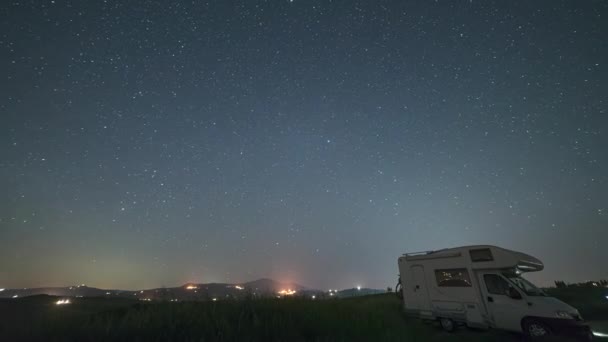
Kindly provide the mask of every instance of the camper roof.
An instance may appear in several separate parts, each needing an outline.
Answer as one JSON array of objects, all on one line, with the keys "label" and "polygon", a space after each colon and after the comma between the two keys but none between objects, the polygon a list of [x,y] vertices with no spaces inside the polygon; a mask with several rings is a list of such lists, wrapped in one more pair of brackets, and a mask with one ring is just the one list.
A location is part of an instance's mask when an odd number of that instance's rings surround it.
[{"label": "camper roof", "polygon": [[[484,269],[495,268],[499,269],[508,268],[515,268],[521,272],[529,272],[540,271],[545,267],[539,259],[521,252],[514,251],[495,246],[487,245],[473,245],[454,248],[443,249],[434,251],[428,251],[412,253],[406,253],[403,257],[408,261],[464,257],[472,261],[472,269]],[[473,261],[475,253],[479,252],[482,258]]]}]

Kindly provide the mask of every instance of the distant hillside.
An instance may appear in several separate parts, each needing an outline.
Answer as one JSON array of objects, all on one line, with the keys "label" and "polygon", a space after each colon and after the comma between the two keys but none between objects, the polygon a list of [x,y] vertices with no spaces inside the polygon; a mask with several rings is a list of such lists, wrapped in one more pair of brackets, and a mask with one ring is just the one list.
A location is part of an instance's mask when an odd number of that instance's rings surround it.
[{"label": "distant hillside", "polygon": [[287,289],[292,289],[296,291],[300,291],[308,289],[304,286],[300,285],[296,283],[286,284],[288,283],[281,283],[271,279],[266,278],[262,278],[254,281],[248,282],[243,284],[246,288],[251,289],[257,292],[258,291],[263,293],[268,292],[276,293],[279,291]]},{"label": "distant hillside", "polygon": [[135,291],[111,290],[107,290],[84,286],[86,285],[76,285],[78,286],[62,287],[53,287],[31,288],[9,289],[5,289],[0,292],[0,298],[11,298],[24,297],[38,295],[44,295],[74,297],[96,297],[108,295],[110,294],[124,296],[131,296]]},{"label": "distant hillside", "polygon": [[337,291],[335,295],[339,298],[343,298],[361,296],[372,295],[386,293],[386,290],[382,290],[366,288],[356,289],[358,288],[350,288],[352,289],[348,289]]},{"label": "distant hillside", "polygon": [[207,300],[238,299],[248,297],[305,296],[319,298],[343,298],[383,293],[386,291],[366,288],[358,289],[354,288],[337,291],[327,292],[306,287],[296,283],[283,283],[271,279],[263,278],[256,280],[239,284],[227,283],[205,283],[201,284],[193,283],[185,284],[179,287],[149,289],[133,291],[100,289],[82,285],[66,287],[54,287],[11,289],[3,289],[0,293],[0,298],[19,298],[37,295],[47,295],[65,297],[88,297],[127,298],[145,301],[158,301]]},{"label": "distant hillside", "polygon": [[298,284],[288,284],[265,278],[241,284],[221,283],[212,283],[202,284],[190,283],[179,287],[150,289],[133,291],[115,290],[110,290],[88,287],[84,285],[65,287],[48,287],[38,288],[4,289],[0,292],[0,298],[17,298],[38,295],[46,295],[72,297],[111,297],[134,298],[142,300],[208,300],[228,298],[241,298],[248,295],[259,297],[276,296],[282,291],[293,290],[295,295],[300,292],[309,293],[321,292]]}]

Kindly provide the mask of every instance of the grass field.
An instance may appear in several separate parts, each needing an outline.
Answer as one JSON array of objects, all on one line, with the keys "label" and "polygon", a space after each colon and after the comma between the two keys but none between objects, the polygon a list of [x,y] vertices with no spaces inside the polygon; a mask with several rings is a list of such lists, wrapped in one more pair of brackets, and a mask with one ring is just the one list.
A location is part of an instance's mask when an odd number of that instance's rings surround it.
[{"label": "grass field", "polygon": [[[315,341],[505,341],[522,340],[518,335],[493,331],[476,331],[463,329],[451,334],[441,332],[437,327],[402,315],[400,301],[392,294],[345,299],[317,301],[297,298],[207,302],[185,302],[143,303],[125,299],[87,298],[74,298],[72,305],[56,306],[56,297],[42,296],[0,301],[0,341],[109,341]],[[590,319],[602,319],[608,311],[608,305],[591,305],[589,312],[585,312],[584,306],[579,307],[584,315],[593,313]],[[582,305],[589,302],[570,293]]]}]

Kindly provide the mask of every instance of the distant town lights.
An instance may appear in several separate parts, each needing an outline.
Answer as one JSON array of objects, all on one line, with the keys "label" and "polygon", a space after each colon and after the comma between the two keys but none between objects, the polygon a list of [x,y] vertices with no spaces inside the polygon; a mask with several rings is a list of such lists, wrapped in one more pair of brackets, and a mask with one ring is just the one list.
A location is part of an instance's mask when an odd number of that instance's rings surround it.
[{"label": "distant town lights", "polygon": [[0,288],[0,292],[2,292],[6,290],[4,288]]},{"label": "distant town lights", "polygon": [[237,285],[233,287],[236,287],[234,288],[240,290],[244,290],[244,287]]},{"label": "distant town lights", "polygon": [[282,290],[277,293],[280,295],[285,295],[290,296],[295,294],[296,292],[297,291],[290,289],[286,289],[288,290]]},{"label": "distant town lights", "polygon": [[199,288],[195,285],[189,285],[185,288],[188,290],[195,290]]},{"label": "distant town lights", "polygon": [[61,299],[63,300],[58,300],[56,303],[56,305],[66,305],[71,304],[71,301],[68,299]]},{"label": "distant town lights", "polygon": [[361,286],[359,285],[356,287],[359,292],[361,290]]}]

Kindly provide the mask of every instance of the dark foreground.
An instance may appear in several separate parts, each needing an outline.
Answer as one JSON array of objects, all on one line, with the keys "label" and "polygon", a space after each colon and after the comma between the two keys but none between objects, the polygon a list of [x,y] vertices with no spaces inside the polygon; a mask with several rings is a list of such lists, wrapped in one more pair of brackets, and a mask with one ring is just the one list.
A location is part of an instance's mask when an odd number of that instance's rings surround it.
[{"label": "dark foreground", "polygon": [[[71,305],[56,306],[57,297],[40,296],[0,301],[0,340],[5,341],[339,341],[518,341],[523,338],[516,334],[493,331],[476,331],[463,328],[452,334],[442,332],[433,324],[424,323],[416,319],[407,318],[402,314],[399,300],[391,294],[346,299],[317,301],[297,298],[207,302],[184,302],[144,303],[126,299],[88,298],[74,298]],[[586,318],[599,321],[608,319],[608,300],[595,299],[587,291],[578,295],[576,291],[566,293],[573,305],[577,305]]]}]

